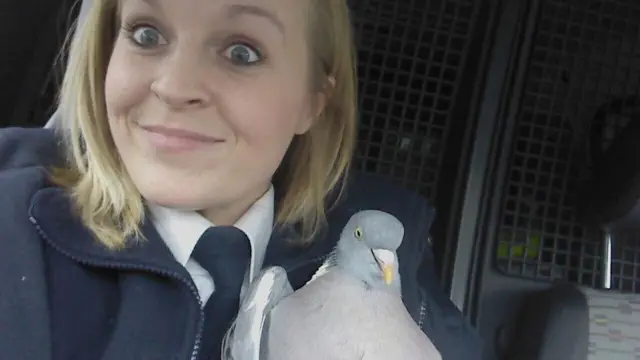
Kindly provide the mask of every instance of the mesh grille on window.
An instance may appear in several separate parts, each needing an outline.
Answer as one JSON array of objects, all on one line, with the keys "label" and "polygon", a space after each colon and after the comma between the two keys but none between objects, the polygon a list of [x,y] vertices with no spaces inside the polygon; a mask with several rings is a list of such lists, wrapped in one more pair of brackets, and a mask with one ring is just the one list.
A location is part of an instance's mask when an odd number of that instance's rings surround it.
[{"label": "mesh grille on window", "polygon": [[[547,280],[562,279],[585,285],[597,287],[600,279],[601,240],[577,217],[575,206],[576,187],[588,174],[588,166],[593,149],[607,147],[617,130],[630,119],[623,111],[617,111],[604,119],[603,132],[599,144],[589,141],[593,118],[598,110],[621,99],[638,98],[640,86],[640,3],[636,0],[543,0],[541,7],[528,64],[523,96],[521,100],[507,181],[506,195],[503,202],[497,252],[497,263],[500,269],[507,274]],[[639,275],[640,247],[636,247],[634,241],[627,240],[624,245],[615,248],[613,267],[613,286],[619,290],[634,291],[638,290],[635,280]]]},{"label": "mesh grille on window", "polygon": [[483,2],[472,0],[404,0],[400,1],[371,0],[355,2],[352,10],[358,48],[359,98],[360,123],[358,147],[355,162],[356,168],[366,171],[389,175],[409,187],[419,191],[428,198],[432,199],[441,164],[446,136],[452,123],[450,115],[455,102],[456,91],[460,84],[464,61],[467,57],[478,9]]}]

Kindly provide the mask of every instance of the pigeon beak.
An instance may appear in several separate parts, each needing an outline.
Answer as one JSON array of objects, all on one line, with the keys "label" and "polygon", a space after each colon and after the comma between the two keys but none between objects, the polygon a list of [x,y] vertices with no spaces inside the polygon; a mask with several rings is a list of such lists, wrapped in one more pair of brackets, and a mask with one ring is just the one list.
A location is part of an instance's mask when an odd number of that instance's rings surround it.
[{"label": "pigeon beak", "polygon": [[373,249],[372,252],[375,259],[380,269],[382,277],[386,285],[390,285],[392,282],[394,277],[396,261],[396,257],[393,252],[385,249]]},{"label": "pigeon beak", "polygon": [[390,285],[393,280],[393,266],[389,265],[384,265],[383,268],[383,278],[386,285]]}]

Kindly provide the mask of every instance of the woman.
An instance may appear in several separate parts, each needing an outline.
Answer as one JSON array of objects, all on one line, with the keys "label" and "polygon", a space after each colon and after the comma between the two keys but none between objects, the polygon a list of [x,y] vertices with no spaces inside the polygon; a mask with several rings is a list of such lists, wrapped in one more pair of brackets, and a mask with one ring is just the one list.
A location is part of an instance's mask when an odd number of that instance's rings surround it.
[{"label": "woman", "polygon": [[427,294],[415,281],[432,213],[421,198],[391,187],[376,178],[346,180],[353,151],[356,124],[354,60],[347,6],[343,0],[188,0],[102,0],[92,6],[70,50],[69,64],[60,97],[64,161],[53,167],[12,165],[0,174],[0,186],[11,191],[0,200],[0,329],[0,354],[6,359],[215,359],[217,342],[206,304],[223,295],[237,299],[239,293],[220,291],[221,281],[194,256],[209,230],[231,225],[244,231],[249,249],[244,284],[264,265],[285,266],[295,287],[303,286],[331,249],[349,215],[362,208],[378,208],[396,215],[407,227],[399,259],[405,305],[446,359],[479,359],[478,341],[458,314],[445,320],[443,313],[450,305],[441,294]]}]

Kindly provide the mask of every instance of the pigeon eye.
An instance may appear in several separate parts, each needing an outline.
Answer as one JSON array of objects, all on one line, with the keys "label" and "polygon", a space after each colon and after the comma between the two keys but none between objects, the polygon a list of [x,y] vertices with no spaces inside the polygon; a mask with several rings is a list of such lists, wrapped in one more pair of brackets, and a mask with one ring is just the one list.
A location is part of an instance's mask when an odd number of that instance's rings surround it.
[{"label": "pigeon eye", "polygon": [[354,232],[354,235],[359,241],[362,237],[362,232],[360,228],[358,228],[360,227],[356,228]]}]

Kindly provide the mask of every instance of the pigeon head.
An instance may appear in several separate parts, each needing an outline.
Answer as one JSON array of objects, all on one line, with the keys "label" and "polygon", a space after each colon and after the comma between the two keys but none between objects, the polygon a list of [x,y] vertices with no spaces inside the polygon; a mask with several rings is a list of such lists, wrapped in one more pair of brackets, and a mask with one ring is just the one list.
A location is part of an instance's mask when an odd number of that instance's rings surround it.
[{"label": "pigeon head", "polygon": [[375,210],[366,210],[355,213],[347,223],[343,230],[335,251],[335,264],[371,287],[380,288],[390,288],[400,290],[400,280],[398,271],[397,250],[401,243],[404,235],[404,227],[398,219],[387,213]]}]

